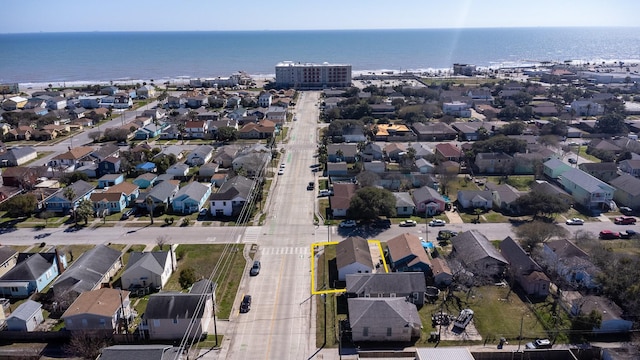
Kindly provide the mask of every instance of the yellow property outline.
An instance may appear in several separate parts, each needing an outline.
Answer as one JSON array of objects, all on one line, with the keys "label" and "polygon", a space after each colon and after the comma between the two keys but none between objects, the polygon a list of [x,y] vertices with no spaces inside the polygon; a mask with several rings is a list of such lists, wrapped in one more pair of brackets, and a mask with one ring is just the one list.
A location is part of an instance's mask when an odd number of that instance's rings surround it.
[{"label": "yellow property outline", "polygon": [[[311,257],[310,255],[311,262],[311,294],[316,295],[336,293],[341,293],[346,292],[346,289],[336,289],[320,290],[316,289],[315,272],[315,253],[314,251],[316,247],[324,247],[338,244],[340,242],[323,242],[319,243],[311,243]],[[380,240],[367,240],[368,243],[372,242],[376,244],[380,253],[383,264],[384,270],[387,274],[389,271],[382,249]]]}]

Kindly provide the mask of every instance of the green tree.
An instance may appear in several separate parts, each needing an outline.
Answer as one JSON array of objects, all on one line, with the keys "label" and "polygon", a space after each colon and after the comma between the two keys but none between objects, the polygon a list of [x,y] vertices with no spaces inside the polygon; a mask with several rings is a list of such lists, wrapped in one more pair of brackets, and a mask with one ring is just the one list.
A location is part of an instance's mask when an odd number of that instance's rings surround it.
[{"label": "green tree", "polygon": [[70,187],[66,187],[63,191],[63,195],[65,199],[67,199],[70,203],[70,211],[73,213],[74,221],[77,225],[77,219],[76,212],[74,206],[73,200],[75,199],[76,195],[74,189]]},{"label": "green tree", "polygon": [[10,198],[2,204],[1,208],[6,211],[9,217],[16,217],[27,216],[33,213],[37,206],[37,200],[34,194],[21,194]]},{"label": "green tree", "polygon": [[182,289],[186,289],[190,287],[196,280],[196,274],[195,270],[191,267],[189,267],[180,271],[178,282],[182,288]]},{"label": "green tree", "polygon": [[91,201],[87,199],[83,199],[79,202],[78,206],[75,211],[76,217],[76,222],[80,219],[84,220],[86,226],[87,223],[88,225],[88,221],[90,217],[94,214],[94,210],[93,205]]},{"label": "green tree", "polygon": [[155,202],[151,196],[147,196],[146,200],[145,198],[145,203],[147,207],[148,213],[149,211],[151,225],[155,224],[154,223],[154,218]]},{"label": "green tree", "polygon": [[526,124],[524,122],[520,121],[514,121],[516,122],[511,122],[505,125],[501,128],[500,129],[500,133],[504,134],[505,135],[521,135],[525,129],[526,128]]},{"label": "green tree", "polygon": [[218,139],[221,141],[233,141],[237,139],[237,131],[235,128],[227,126],[223,126],[218,129]]},{"label": "green tree", "polygon": [[396,202],[395,198],[391,192],[385,189],[370,187],[365,187],[356,191],[350,202],[350,205],[347,211],[347,215],[349,218],[367,220],[375,219],[381,216],[393,217],[396,213]]},{"label": "green tree", "polygon": [[536,217],[545,217],[550,218],[554,214],[562,213],[568,211],[571,206],[558,197],[557,197],[542,193],[533,191],[526,194],[518,198],[515,203],[521,213],[526,214],[533,215]]},{"label": "green tree", "polygon": [[596,310],[592,310],[589,314],[581,314],[574,316],[571,320],[571,338],[572,342],[577,343],[581,343],[587,341],[589,335],[593,334],[593,329],[601,327],[602,319],[602,314]]},{"label": "green tree", "polygon": [[610,113],[602,116],[596,121],[595,128],[596,132],[611,134],[615,134],[628,133],[628,129],[625,123],[625,119],[624,115],[617,113]]},{"label": "green tree", "polygon": [[70,173],[66,173],[61,176],[59,181],[63,184],[65,185],[69,185],[74,183],[79,180],[88,181],[89,179],[88,175],[86,173],[78,171],[77,171]]}]

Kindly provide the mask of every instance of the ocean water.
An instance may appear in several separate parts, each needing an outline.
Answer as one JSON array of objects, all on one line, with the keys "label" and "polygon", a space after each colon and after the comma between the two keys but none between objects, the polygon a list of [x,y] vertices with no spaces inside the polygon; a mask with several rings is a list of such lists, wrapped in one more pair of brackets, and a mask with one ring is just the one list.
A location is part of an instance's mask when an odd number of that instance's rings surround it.
[{"label": "ocean water", "polygon": [[510,29],[461,29],[302,31],[167,32],[114,32],[66,33],[0,34],[0,82],[43,83],[65,84],[69,82],[148,81],[152,79],[157,82],[173,79],[225,76],[240,70],[256,76],[273,77],[276,63],[286,60],[319,63],[323,62],[352,64],[354,72],[403,71],[425,71],[451,68],[453,63],[471,63],[481,67],[518,66],[546,61],[562,61],[571,60],[585,62],[623,60],[640,60],[640,28],[514,28]]}]

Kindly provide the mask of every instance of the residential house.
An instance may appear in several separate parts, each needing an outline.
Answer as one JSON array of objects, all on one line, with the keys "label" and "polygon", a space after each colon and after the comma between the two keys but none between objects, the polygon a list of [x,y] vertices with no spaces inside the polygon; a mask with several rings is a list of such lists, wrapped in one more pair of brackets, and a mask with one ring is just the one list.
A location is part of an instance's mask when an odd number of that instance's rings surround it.
[{"label": "residential house", "polygon": [[436,157],[440,160],[448,160],[452,161],[459,162],[462,157],[462,151],[458,148],[450,143],[440,143],[435,146],[435,153]]},{"label": "residential house", "polygon": [[439,122],[425,124],[423,123],[417,122],[412,125],[412,128],[416,135],[419,141],[443,141],[454,140],[457,138],[458,132],[449,125],[445,123]]},{"label": "residential house", "polygon": [[254,178],[260,176],[265,167],[271,159],[271,151],[257,152],[249,152],[243,153],[237,156],[232,162],[232,168],[236,173],[240,172],[244,172],[248,178]]},{"label": "residential house", "polygon": [[358,236],[350,236],[336,245],[336,264],[338,271],[338,281],[345,281],[348,274],[372,273],[375,268],[372,259],[368,243],[366,239]]},{"label": "residential house", "polygon": [[10,246],[4,246],[0,245],[0,278],[10,270],[17,264],[18,252]]},{"label": "residential house", "polygon": [[[348,175],[348,164],[345,162],[338,162],[336,163],[327,163],[326,174],[327,176],[332,177],[344,177]],[[365,168],[365,170],[372,171],[369,169]],[[370,164],[372,163],[368,163],[366,164]]]},{"label": "residential house", "polygon": [[414,165],[418,170],[421,174],[434,173],[435,171],[435,166],[424,158],[420,158],[415,160]]},{"label": "residential house", "polygon": [[10,331],[15,331],[30,332],[35,331],[40,324],[44,322],[44,318],[42,310],[42,304],[32,300],[28,300],[17,307],[6,320],[7,330]]},{"label": "residential house", "polygon": [[423,186],[423,187],[413,190],[412,194],[412,198],[414,203],[416,207],[416,214],[420,214],[425,213],[428,215],[433,215],[438,214],[444,211],[446,206],[447,201],[444,198],[438,191],[428,186]]},{"label": "residential house", "polygon": [[374,134],[373,134],[376,141],[412,141],[417,139],[410,128],[404,124],[376,124],[373,130]]},{"label": "residential house", "polygon": [[210,212],[212,216],[220,217],[223,216],[237,216],[251,195],[254,185],[254,181],[242,176],[235,176],[224,183],[216,193],[212,193],[210,197]]},{"label": "residential house", "polygon": [[145,288],[149,287],[155,291],[163,288],[177,267],[177,261],[173,248],[169,245],[169,251],[135,252],[131,252],[126,268],[121,276],[122,288],[131,290],[135,288]]},{"label": "residential house", "polygon": [[81,166],[87,163],[91,163],[94,161],[90,159],[90,154],[94,152],[94,148],[87,146],[82,146],[80,147],[72,148],[68,151],[62,154],[57,155],[50,160],[49,166],[56,168],[68,168],[71,172],[76,168]]},{"label": "residential house", "polygon": [[156,91],[154,86],[152,85],[143,85],[136,90],[137,96],[141,99],[147,99],[154,98],[156,95]]},{"label": "residential house", "polygon": [[464,269],[480,277],[490,277],[494,278],[502,276],[506,267],[508,262],[485,236],[477,230],[470,230],[461,233],[451,238],[453,248],[451,256],[460,262]]},{"label": "residential house", "polygon": [[424,249],[418,236],[408,233],[403,233],[387,241],[387,256],[390,264],[393,271],[406,272],[419,272],[430,275],[431,273],[431,259]]},{"label": "residential house", "polygon": [[[91,194],[96,188],[92,185],[82,180],[78,180],[72,184],[55,192],[50,198],[45,201],[46,210],[58,213],[66,213],[76,209],[80,202],[85,199],[88,200]],[[71,199],[67,199],[67,195],[73,195]]]},{"label": "residential house", "polygon": [[367,144],[366,144],[364,149],[361,154],[363,161],[367,162],[372,161],[378,161],[383,160],[383,152],[382,148],[378,145],[374,143],[369,143]]},{"label": "residential house", "polygon": [[340,162],[355,163],[358,153],[357,144],[328,144],[327,147],[328,162]]},{"label": "residential house", "polygon": [[587,209],[596,209],[601,210],[610,208],[615,189],[611,186],[596,178],[578,169],[571,169],[562,173],[560,177],[560,183],[565,190],[572,195],[576,204],[579,204]]},{"label": "residential house", "polygon": [[350,274],[346,276],[346,293],[349,298],[355,297],[364,298],[404,298],[417,306],[422,306],[425,302],[426,283],[424,274],[419,272],[392,272],[390,273],[360,274]]},{"label": "residential house", "polygon": [[509,262],[509,277],[514,279],[523,289],[527,295],[543,298],[549,295],[550,284],[550,280],[544,273],[540,265],[532,259],[516,241],[510,237],[506,237],[499,245],[501,254]]},{"label": "residential house", "polygon": [[258,100],[258,104],[260,107],[269,108],[271,105],[273,99],[273,95],[268,92],[264,92],[259,95]]},{"label": "residential house", "polygon": [[385,116],[390,117],[394,117],[396,112],[395,106],[394,106],[390,104],[380,103],[382,104],[370,104],[371,112],[371,116],[378,118],[379,117],[383,117]]},{"label": "residential house", "polygon": [[342,137],[346,143],[359,143],[366,142],[367,140],[362,127],[358,126],[347,126],[342,129]]},{"label": "residential house", "polygon": [[629,174],[626,173],[610,181],[609,184],[615,188],[614,199],[617,204],[626,206],[635,209],[640,209],[640,179]]},{"label": "residential house", "polygon": [[578,116],[591,116],[602,115],[604,112],[604,107],[600,104],[592,100],[582,99],[584,100],[574,100],[570,105],[571,110]]},{"label": "residential house", "polygon": [[156,178],[157,180],[157,175],[153,173],[149,172],[142,174],[137,177],[133,180],[133,184],[137,185],[139,188],[144,189],[148,188],[154,185]]},{"label": "residential house", "polygon": [[187,96],[186,98],[186,102],[185,107],[192,109],[197,109],[204,106],[208,105],[208,97],[203,95],[195,95],[193,96]]},{"label": "residential house", "polygon": [[168,181],[164,181],[156,185],[149,191],[144,199],[139,199],[138,203],[145,208],[149,209],[147,204],[149,201],[153,202],[153,209],[158,209],[159,206],[164,208],[164,211],[166,211],[172,203],[175,195],[179,189],[179,181],[170,180]]},{"label": "residential house", "polygon": [[32,137],[35,131],[32,127],[28,126],[19,126],[14,129],[9,130],[5,136],[5,140],[8,141],[31,140]]},{"label": "residential house", "polygon": [[543,163],[544,169],[543,171],[545,176],[552,180],[557,180],[562,174],[568,170],[573,169],[570,165],[556,158],[553,158]]},{"label": "residential house", "polygon": [[276,123],[270,120],[264,119],[257,123],[248,123],[238,130],[238,139],[267,139],[273,137],[276,131]]},{"label": "residential house", "polygon": [[98,179],[98,184],[97,189],[101,189],[113,186],[121,183],[124,182],[124,175],[122,174],[107,174],[102,176],[102,177]]},{"label": "residential house", "polygon": [[502,212],[508,214],[519,214],[519,209],[516,204],[516,200],[522,195],[518,190],[507,184],[495,185],[497,184],[489,182],[485,184],[485,189],[492,191],[493,204],[494,208],[498,209]]},{"label": "residential house", "polygon": [[20,96],[15,96],[8,99],[7,99],[3,102],[2,103],[2,108],[7,111],[13,111],[24,108],[28,101],[28,99]]},{"label": "residential house", "polygon": [[471,105],[465,102],[454,101],[452,102],[447,102],[443,103],[442,110],[445,115],[449,115],[457,117],[467,118],[471,117]]},{"label": "residential house", "polygon": [[211,184],[203,184],[199,182],[192,182],[178,190],[174,198],[172,206],[175,212],[186,214],[197,212],[204,208],[211,194]]},{"label": "residential house", "polygon": [[41,291],[49,285],[66,265],[66,259],[58,256],[57,252],[49,252],[45,253],[18,253],[17,262],[15,266],[4,274],[0,279],[0,297],[11,298],[28,298],[32,293]]},{"label": "residential house", "polygon": [[116,157],[110,156],[103,160],[98,163],[97,174],[98,176],[102,176],[108,174],[118,174],[121,170],[121,166],[122,160]]},{"label": "residential house", "polygon": [[619,167],[620,171],[627,173],[635,177],[640,177],[640,159],[629,159],[621,161],[620,160]]},{"label": "residential house", "polygon": [[203,333],[207,332],[214,315],[215,292],[216,284],[205,279],[200,281],[206,282],[205,286],[195,284],[189,293],[162,292],[150,295],[144,315],[142,327],[151,340],[180,340],[186,335],[190,338],[198,339]]},{"label": "residential house", "polygon": [[385,146],[383,152],[387,157],[390,161],[400,162],[405,154],[406,154],[406,149],[404,145],[405,144],[396,143],[392,143]]},{"label": "residential house", "polygon": [[487,134],[492,126],[487,129],[484,122],[455,122],[450,126],[457,131],[458,135],[458,139],[462,140],[471,141],[476,141],[482,138],[483,133]]},{"label": "residential house", "polygon": [[623,312],[619,306],[609,299],[602,296],[590,295],[586,295],[574,301],[571,305],[570,314],[573,316],[584,315],[588,316],[593,310],[602,316],[601,322],[599,326],[592,329],[595,334],[621,334],[630,332],[633,327],[633,321],[622,318]]},{"label": "residential house", "polygon": [[348,305],[349,323],[351,327],[352,340],[357,343],[360,342],[408,342],[420,337],[422,325],[416,306],[403,298],[349,298]]},{"label": "residential house", "polygon": [[[543,244],[542,263],[549,271],[558,275],[560,279],[575,287],[590,289],[594,289],[598,287],[596,277],[600,270],[591,262],[587,253],[567,239],[549,241]],[[553,280],[557,283],[559,281]]]},{"label": "residential house", "polygon": [[488,190],[459,190],[457,194],[457,201],[461,209],[469,209],[480,208],[488,210],[493,207],[493,195],[492,191]]},{"label": "residential house", "polygon": [[9,149],[4,152],[0,153],[0,167],[7,167],[20,166],[27,163],[32,160],[37,159],[37,151],[32,147],[24,146],[26,147],[13,147]]},{"label": "residential house", "polygon": [[412,216],[415,212],[415,205],[412,198],[411,194],[408,192],[392,192],[396,200],[396,212],[397,216]]},{"label": "residential house", "polygon": [[157,167],[155,163],[151,162],[145,162],[137,165],[136,164],[135,170],[139,172],[155,173],[157,171]]},{"label": "residential house", "polygon": [[133,137],[137,140],[148,140],[160,136],[160,134],[164,132],[168,126],[167,124],[162,124],[149,124],[136,130]]},{"label": "residential house", "polygon": [[37,180],[41,175],[37,168],[30,167],[16,166],[12,166],[14,167],[9,167],[2,170],[2,185],[7,186],[15,187],[23,189],[31,189],[36,184]]},{"label": "residential house", "polygon": [[166,174],[169,174],[173,176],[173,178],[180,179],[187,176],[189,173],[190,169],[189,165],[188,165],[184,163],[177,163],[173,165],[172,165],[166,170]]},{"label": "residential house", "polygon": [[203,120],[197,121],[186,121],[185,126],[186,137],[193,139],[204,139],[208,131],[208,122]]},{"label": "residential house", "polygon": [[114,144],[106,144],[93,151],[90,155],[98,161],[103,161],[108,158],[113,157],[118,158],[120,151],[120,147]]},{"label": "residential house", "polygon": [[160,345],[151,344],[147,345],[115,345],[103,348],[99,356],[99,360],[112,360],[135,359],[160,360],[184,360],[188,358],[183,352],[182,348],[169,345]]},{"label": "residential house", "polygon": [[124,195],[125,201],[125,206],[132,206],[137,198],[139,197],[139,186],[132,183],[126,182],[121,183],[110,187],[102,192],[105,193],[111,193],[120,194]]},{"label": "residential house", "polygon": [[434,285],[441,287],[445,287],[450,285],[453,280],[453,273],[450,268],[446,260],[442,257],[436,257],[431,260],[431,269],[434,281]]},{"label": "residential house", "polygon": [[66,310],[61,317],[64,321],[66,331],[73,332],[103,332],[105,335],[110,334],[124,334],[128,333],[127,326],[134,316],[134,311],[131,306],[130,295],[130,291],[108,288],[102,288],[90,291],[86,291],[80,294]]},{"label": "residential house", "polygon": [[609,182],[614,178],[618,177],[618,167],[616,163],[612,162],[602,162],[598,163],[582,163],[578,165],[578,168],[588,174],[604,182]]},{"label": "residential house", "polygon": [[561,200],[567,204],[573,204],[574,201],[572,196],[568,193],[559,187],[546,181],[542,180],[537,180],[531,184],[531,192],[537,192],[551,196],[557,198]]},{"label": "residential house", "polygon": [[285,107],[277,106],[270,106],[267,111],[265,115],[266,120],[269,120],[276,124],[283,124],[286,120],[287,110]]},{"label": "residential house", "polygon": [[504,153],[478,153],[475,158],[474,162],[477,169],[477,173],[484,174],[500,174],[509,175],[513,174],[515,165],[512,156]]},{"label": "residential house", "polygon": [[424,143],[415,142],[410,144],[407,147],[407,151],[411,151],[408,149],[413,149],[415,153],[415,159],[428,158],[429,158],[434,155],[434,152],[429,146]]},{"label": "residential house", "polygon": [[95,192],[90,195],[90,201],[92,202],[95,213],[97,216],[102,217],[115,213],[120,212],[127,206],[127,197],[124,193],[118,192]]},{"label": "residential house", "polygon": [[235,158],[239,151],[238,146],[232,145],[225,145],[219,148],[214,156],[213,161],[220,165],[223,168],[228,168],[232,166],[233,159]]},{"label": "residential house", "polygon": [[186,163],[192,166],[199,166],[203,165],[207,163],[212,159],[213,155],[214,148],[209,145],[199,145],[192,151],[187,155]]},{"label": "residential house", "polygon": [[349,208],[351,199],[355,193],[357,189],[357,185],[352,183],[333,183],[333,195],[329,197],[329,206],[331,213],[327,215],[335,218],[346,217],[348,208]]},{"label": "residential house", "polygon": [[67,308],[79,294],[106,286],[109,286],[113,278],[123,266],[122,259],[122,254],[119,250],[113,249],[105,245],[98,245],[83,253],[77,260],[52,283],[52,290],[61,308]]},{"label": "residential house", "polygon": [[520,175],[532,175],[541,173],[544,170],[543,163],[558,156],[550,149],[543,148],[541,149],[531,150],[530,152],[524,153],[514,153],[513,158],[514,166],[513,173]]}]

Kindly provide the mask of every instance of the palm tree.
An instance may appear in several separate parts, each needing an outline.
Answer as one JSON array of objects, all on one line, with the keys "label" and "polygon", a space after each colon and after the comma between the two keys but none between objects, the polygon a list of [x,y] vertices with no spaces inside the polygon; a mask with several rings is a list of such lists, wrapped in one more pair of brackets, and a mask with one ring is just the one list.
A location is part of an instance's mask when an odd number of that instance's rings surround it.
[{"label": "palm tree", "polygon": [[154,224],[154,220],[153,216],[155,204],[154,200],[149,196],[147,196],[147,198],[145,200],[146,205],[147,205],[150,217],[151,223],[152,226]]},{"label": "palm tree", "polygon": [[73,200],[75,199],[76,195],[74,189],[70,187],[66,187],[63,193],[64,198],[67,199],[70,203],[70,209],[73,213],[74,221],[77,226],[77,218],[74,207]]}]

